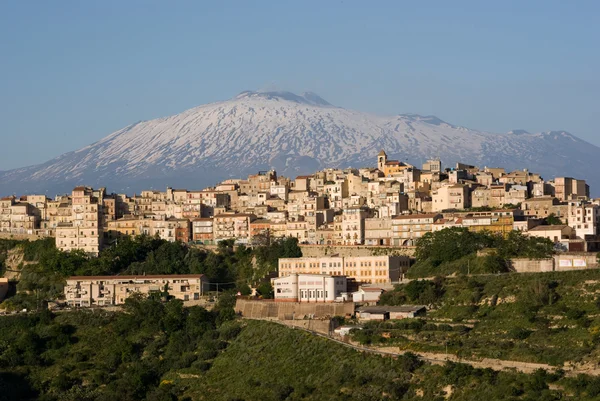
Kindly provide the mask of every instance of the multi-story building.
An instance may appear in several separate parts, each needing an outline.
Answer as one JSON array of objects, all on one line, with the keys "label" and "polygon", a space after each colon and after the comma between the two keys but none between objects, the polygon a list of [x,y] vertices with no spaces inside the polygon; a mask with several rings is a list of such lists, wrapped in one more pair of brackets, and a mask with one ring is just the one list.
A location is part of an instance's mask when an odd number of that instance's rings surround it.
[{"label": "multi-story building", "polygon": [[236,243],[247,244],[250,242],[250,223],[256,219],[255,214],[221,214],[214,217],[213,224],[214,241],[218,242],[223,240],[234,239]]},{"label": "multi-story building", "polygon": [[59,223],[56,228],[56,247],[63,251],[70,251],[76,249],[81,250],[90,255],[98,255],[102,248],[103,242],[102,209],[97,197],[93,197],[93,188],[80,186],[75,188],[72,192],[71,200],[72,213],[71,218],[71,222]]},{"label": "multi-story building", "polygon": [[581,199],[585,199],[589,198],[589,187],[584,180],[580,180],[569,177],[556,177],[554,180],[554,184],[555,196],[561,201],[574,200]]},{"label": "multi-story building", "polygon": [[153,293],[160,294],[167,292],[169,296],[172,296],[183,301],[198,300],[208,289],[208,278],[203,275],[188,274],[190,275],[137,275],[109,276],[74,276],[67,278],[64,293],[67,304],[71,306],[86,307],[95,305],[102,306],[124,304],[127,298],[134,294],[149,295]]},{"label": "multi-story building", "polygon": [[377,283],[382,284],[398,282],[403,273],[407,270],[410,264],[410,259],[405,256],[386,256],[341,257],[324,257],[280,258],[278,264],[279,277],[284,277],[294,274],[322,274],[352,277],[358,282],[372,284]]},{"label": "multi-story building", "polygon": [[430,214],[417,214],[396,216],[392,218],[392,237],[393,245],[398,246],[414,246],[417,240],[425,234],[433,231],[433,223],[438,219],[442,217],[440,214],[432,213]]},{"label": "multi-story building", "polygon": [[392,218],[365,218],[365,245],[374,246],[388,246],[392,245]]},{"label": "multi-story building", "polygon": [[595,236],[599,234],[600,220],[600,207],[599,205],[584,201],[569,201],[568,206],[567,225],[573,228],[575,236],[584,240],[587,236]]},{"label": "multi-story building", "polygon": [[469,188],[465,185],[457,184],[440,187],[437,191],[432,191],[432,211],[435,212],[452,209],[464,209],[470,207]]},{"label": "multi-story building", "polygon": [[368,217],[368,211],[363,207],[350,207],[343,210],[342,219],[342,236],[344,245],[358,245],[364,243],[365,235],[365,218]]},{"label": "multi-story building", "polygon": [[192,240],[195,242],[200,242],[204,244],[212,244],[214,241],[214,237],[213,218],[197,218],[192,220]]}]

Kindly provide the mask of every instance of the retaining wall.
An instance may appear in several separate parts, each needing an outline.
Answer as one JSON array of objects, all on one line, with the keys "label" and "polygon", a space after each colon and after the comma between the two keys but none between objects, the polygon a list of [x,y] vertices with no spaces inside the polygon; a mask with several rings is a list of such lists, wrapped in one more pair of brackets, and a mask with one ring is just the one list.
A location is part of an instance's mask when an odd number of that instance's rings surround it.
[{"label": "retaining wall", "polygon": [[302,320],[306,318],[319,319],[329,318],[335,316],[343,316],[354,313],[354,304],[350,302],[340,303],[309,303],[287,302],[276,302],[269,300],[255,300],[237,299],[235,307],[235,311],[244,317],[256,319],[298,320]]}]

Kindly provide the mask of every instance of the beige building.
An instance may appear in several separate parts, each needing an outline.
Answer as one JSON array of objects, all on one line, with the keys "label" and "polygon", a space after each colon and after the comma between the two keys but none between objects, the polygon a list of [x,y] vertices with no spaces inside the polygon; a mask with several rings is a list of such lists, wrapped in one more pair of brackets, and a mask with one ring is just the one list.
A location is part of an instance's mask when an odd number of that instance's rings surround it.
[{"label": "beige building", "polygon": [[352,277],[358,282],[371,284],[380,283],[393,283],[398,282],[403,273],[407,271],[410,264],[410,259],[405,256],[375,256],[353,257],[338,257],[334,256],[316,258],[312,257],[292,258],[280,258],[278,264],[280,277],[285,277],[289,275],[298,273],[309,274],[322,274]]},{"label": "beige building", "polygon": [[548,238],[555,243],[558,243],[565,240],[573,239],[574,235],[574,230],[567,225],[540,225],[530,229],[527,232],[528,235],[536,237]]},{"label": "beige building", "polygon": [[150,275],[98,276],[74,276],[67,278],[64,293],[67,305],[85,307],[96,305],[101,306],[123,304],[127,298],[136,293],[147,295],[154,293],[161,293],[167,290],[169,295],[183,301],[196,300],[208,290],[208,280],[206,276],[190,274],[191,275]]},{"label": "beige building", "polygon": [[414,246],[417,240],[425,234],[433,231],[433,223],[438,219],[442,217],[440,214],[432,213],[430,214],[417,214],[396,216],[392,218],[392,237],[393,245],[398,246]]},{"label": "beige building", "polygon": [[274,278],[273,283],[275,301],[315,303],[324,302],[342,302],[342,293],[347,292],[347,278],[344,276],[333,276],[325,274],[313,274],[293,273],[284,277]]},{"label": "beige building", "polygon": [[576,200],[582,198],[589,199],[589,187],[584,180],[580,180],[569,177],[556,177],[554,180],[555,197],[562,201],[572,200]]},{"label": "beige building", "polygon": [[251,232],[250,223],[256,219],[255,214],[220,214],[215,216],[213,221],[214,241],[218,242],[223,240],[234,239],[236,243],[247,244],[250,242]]},{"label": "beige building", "polygon": [[566,218],[568,213],[568,205],[565,203],[561,204],[559,200],[552,196],[542,196],[540,197],[530,198],[521,203],[521,209],[525,216],[545,218],[552,214],[566,222]]},{"label": "beige building", "polygon": [[435,212],[452,209],[464,209],[470,207],[470,203],[469,190],[467,186],[459,184],[454,184],[441,187],[436,191],[432,191],[432,211]]},{"label": "beige building", "polygon": [[364,243],[365,235],[365,219],[368,215],[367,209],[363,207],[351,207],[343,210],[342,219],[342,236],[344,245],[358,245]]},{"label": "beige building", "polygon": [[388,246],[392,245],[392,218],[365,218],[365,245],[374,246]]},{"label": "beige building", "polygon": [[81,250],[88,254],[97,256],[102,248],[103,242],[103,232],[101,206],[98,202],[98,198],[94,197],[92,188],[79,186],[72,191],[72,206],[71,222],[63,223],[59,223],[56,229],[56,244],[57,248],[63,251],[69,251],[77,249]]}]

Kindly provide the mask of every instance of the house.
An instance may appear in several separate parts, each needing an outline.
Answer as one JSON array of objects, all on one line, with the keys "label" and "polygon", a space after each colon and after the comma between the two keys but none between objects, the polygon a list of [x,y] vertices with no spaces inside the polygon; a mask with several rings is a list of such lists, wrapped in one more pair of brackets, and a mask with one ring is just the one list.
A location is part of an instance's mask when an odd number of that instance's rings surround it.
[{"label": "house", "polygon": [[361,286],[358,291],[352,292],[352,298],[353,302],[377,302],[384,291],[383,289],[374,287],[363,287]]},{"label": "house", "polygon": [[573,238],[574,234],[574,230],[570,226],[566,225],[541,225],[530,229],[527,233],[528,235],[538,237],[547,238],[556,243],[561,242],[561,240],[568,240]]}]

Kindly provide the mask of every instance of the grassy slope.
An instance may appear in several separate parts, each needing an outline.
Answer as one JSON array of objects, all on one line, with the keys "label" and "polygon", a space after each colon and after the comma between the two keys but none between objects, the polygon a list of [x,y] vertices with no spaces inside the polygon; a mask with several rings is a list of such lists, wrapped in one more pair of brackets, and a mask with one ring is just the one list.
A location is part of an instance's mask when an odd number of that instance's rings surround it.
[{"label": "grassy slope", "polygon": [[[439,309],[431,311],[428,316],[428,320],[474,323],[474,328],[469,333],[435,330],[402,330],[392,331],[398,340],[382,340],[401,344],[408,349],[444,352],[447,342],[450,351],[461,354],[466,357],[478,356],[562,365],[566,361],[594,361],[600,354],[600,310],[598,302],[600,295],[600,270],[587,271],[537,274],[511,274],[496,276],[465,277],[445,280],[444,285],[445,292],[439,303]],[[402,285],[396,291],[402,291]]]},{"label": "grassy slope", "polygon": [[187,387],[185,394],[195,400],[373,400],[381,399],[428,400],[444,399],[445,392],[451,388],[452,396],[448,399],[465,400],[559,399],[559,393],[547,389],[546,384],[538,384],[538,378],[511,372],[494,373],[488,370],[477,370],[465,365],[438,366],[424,365],[411,372],[415,366],[406,358],[394,359],[360,353],[329,341],[298,330],[289,329],[273,323],[250,321],[228,348],[213,361],[213,365],[205,374],[181,379],[178,373],[171,373],[166,377],[172,380],[179,386]]}]

